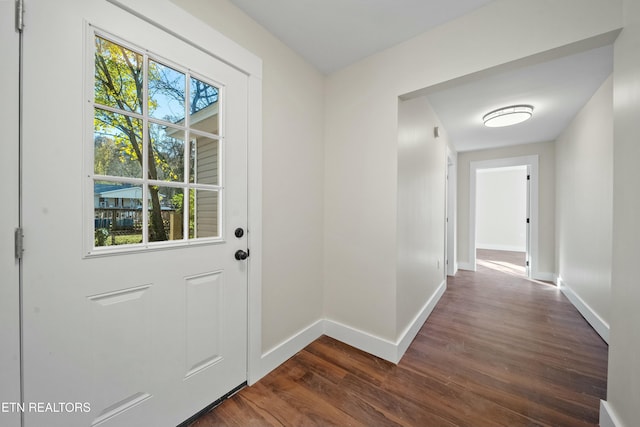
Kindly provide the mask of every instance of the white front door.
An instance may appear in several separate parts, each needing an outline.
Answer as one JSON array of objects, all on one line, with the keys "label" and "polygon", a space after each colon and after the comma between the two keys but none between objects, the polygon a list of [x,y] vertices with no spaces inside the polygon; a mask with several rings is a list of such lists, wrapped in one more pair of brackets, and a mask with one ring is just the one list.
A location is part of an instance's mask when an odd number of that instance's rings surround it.
[{"label": "white front door", "polygon": [[19,109],[19,36],[14,27],[14,0],[0,0],[0,56],[3,62],[0,83],[0,129],[2,129],[2,138],[0,142],[0,193],[2,200],[0,220],[0,342],[2,347],[0,353],[0,425],[8,427],[16,427],[20,425],[20,382],[19,331],[19,264],[15,257],[14,242],[14,230],[19,224],[19,187],[18,183],[19,169],[18,153],[19,149],[18,119]]},{"label": "white front door", "polygon": [[[70,1],[33,0],[28,3],[24,36],[23,113],[23,212],[26,248],[23,263],[24,426],[175,426],[247,380],[247,262],[235,258],[236,251],[247,251],[247,235],[234,232],[247,227],[247,76],[196,48],[104,0]],[[172,33],[182,33],[177,23]]]}]

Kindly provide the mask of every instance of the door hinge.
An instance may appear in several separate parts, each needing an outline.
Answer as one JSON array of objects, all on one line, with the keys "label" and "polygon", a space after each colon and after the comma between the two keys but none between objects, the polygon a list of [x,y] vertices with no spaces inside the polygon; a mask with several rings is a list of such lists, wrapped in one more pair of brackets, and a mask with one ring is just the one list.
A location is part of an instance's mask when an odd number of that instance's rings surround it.
[{"label": "door hinge", "polygon": [[527,259],[526,264],[526,266],[529,267],[529,262]]},{"label": "door hinge", "polygon": [[15,19],[15,23],[16,29],[18,32],[22,32],[24,27],[24,0],[16,0],[15,3],[15,12],[16,14]]},{"label": "door hinge", "polygon": [[530,180],[530,175],[527,175],[527,180]]},{"label": "door hinge", "polygon": [[23,229],[20,227],[15,229],[15,257],[17,260],[21,260],[23,256],[24,251],[24,247],[23,243],[24,239],[24,234]]},{"label": "door hinge", "polygon": [[530,222],[530,218],[527,218],[526,221],[527,224],[531,223]]}]

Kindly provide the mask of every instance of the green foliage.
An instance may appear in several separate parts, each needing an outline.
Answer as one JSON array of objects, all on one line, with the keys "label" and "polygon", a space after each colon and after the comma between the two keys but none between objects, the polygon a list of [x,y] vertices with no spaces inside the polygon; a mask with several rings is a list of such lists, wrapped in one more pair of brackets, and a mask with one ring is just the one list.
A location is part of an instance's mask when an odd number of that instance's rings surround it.
[{"label": "green foliage", "polygon": [[[183,182],[184,178],[184,132],[166,128],[156,124],[149,125],[149,136],[151,144],[154,149],[154,160],[159,179],[163,180]],[[174,131],[175,137],[166,133]]]},{"label": "green foliage", "polygon": [[[96,37],[94,98],[96,103],[128,112],[143,113],[143,57],[139,54],[104,39]],[[115,113],[104,109],[96,108],[94,118],[94,127],[96,135],[96,139],[101,136],[114,142],[110,144],[102,144],[95,153],[96,174],[102,172],[109,175],[124,176],[130,175],[119,175],[117,170],[110,170],[107,166],[113,165],[113,159],[117,158],[122,164],[137,162],[141,172],[143,150],[142,121],[128,115]]]},{"label": "green foliage", "polygon": [[142,238],[141,234],[132,234],[130,235],[116,235],[115,238],[115,245],[135,244],[140,243],[142,242]]},{"label": "green foliage", "polygon": [[[193,235],[194,226],[194,222],[195,202],[195,191],[191,190],[189,193],[189,223],[190,235]],[[177,213],[184,214],[184,197],[183,193],[178,193],[180,194],[175,194],[172,198],[172,203]]]},{"label": "green foliage", "polygon": [[127,145],[113,136],[96,136],[94,140],[94,170],[95,174],[128,177],[141,177],[142,173],[142,166],[140,162],[126,150]]},{"label": "green foliage", "polygon": [[171,202],[175,209],[177,213],[183,213],[184,199],[184,195],[182,194],[176,194],[172,196],[172,200]]},{"label": "green foliage", "polygon": [[142,242],[142,234],[128,234],[120,235],[122,234],[117,234],[113,237],[113,241],[107,229],[99,229],[95,231],[102,230],[107,231],[106,237],[100,243],[96,239],[95,247],[105,246],[137,244]]},{"label": "green foliage", "polygon": [[107,240],[109,236],[109,230],[105,228],[97,228],[95,231],[95,247],[107,246]]},{"label": "green foliage", "polygon": [[95,37],[95,77],[94,96],[97,103],[122,110],[142,114],[143,110],[143,56],[100,37]]}]

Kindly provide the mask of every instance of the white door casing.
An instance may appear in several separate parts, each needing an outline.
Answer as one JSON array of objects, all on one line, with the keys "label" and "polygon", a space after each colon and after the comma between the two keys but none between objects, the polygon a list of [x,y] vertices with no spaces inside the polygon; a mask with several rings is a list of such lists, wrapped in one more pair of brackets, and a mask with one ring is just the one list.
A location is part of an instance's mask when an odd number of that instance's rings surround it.
[{"label": "white door casing", "polygon": [[525,268],[526,274],[527,277],[531,277],[531,247],[530,243],[531,237],[531,169],[532,169],[531,165],[527,165],[526,175],[526,205],[525,209],[526,215],[526,224],[525,228],[526,240]]},{"label": "white door casing", "polygon": [[14,26],[14,13],[15,5],[13,0],[0,0],[0,56],[3,62],[0,83],[0,91],[2,98],[0,105],[0,127],[2,131],[2,140],[0,144],[0,193],[2,197],[2,206],[0,216],[0,340],[2,347],[0,354],[0,402],[3,406],[0,411],[0,425],[8,427],[16,427],[20,425],[20,413],[16,405],[21,402],[20,389],[19,280],[19,264],[14,255],[14,231],[19,225],[19,35]]},{"label": "white door casing", "polygon": [[447,231],[446,256],[447,261],[446,270],[446,274],[453,277],[457,271],[457,256],[456,231],[457,213],[456,209],[457,179],[456,158],[449,148],[447,148],[447,187],[446,196],[447,222],[446,227]]},{"label": "white door casing", "polygon": [[537,155],[479,161],[470,162],[469,205],[469,244],[468,251],[469,263],[467,268],[476,272],[476,179],[478,170],[496,168],[516,166],[527,166],[530,177],[528,182],[527,211],[530,220],[528,230],[526,246],[527,260],[530,262],[527,270],[527,276],[534,279],[538,278],[537,264],[538,258],[538,204],[539,196],[538,192],[539,172],[539,160]]},{"label": "white door casing", "polygon": [[[247,379],[247,262],[234,259],[234,251],[247,248],[247,234],[238,239],[232,234],[235,227],[247,228],[247,75],[158,28],[105,1],[32,1],[28,10],[28,28],[24,36],[24,133],[23,204],[26,252],[23,279],[24,403],[52,403],[51,411],[45,406],[25,411],[25,426],[122,425],[177,425]],[[92,67],[92,56],[88,54],[94,26],[220,83],[226,90],[222,230],[223,241],[214,244],[194,245],[105,256],[85,256],[82,245],[91,229],[87,217],[94,201],[86,192],[87,174],[84,151],[91,148],[87,130],[92,124],[87,92],[93,88],[86,66]]]}]

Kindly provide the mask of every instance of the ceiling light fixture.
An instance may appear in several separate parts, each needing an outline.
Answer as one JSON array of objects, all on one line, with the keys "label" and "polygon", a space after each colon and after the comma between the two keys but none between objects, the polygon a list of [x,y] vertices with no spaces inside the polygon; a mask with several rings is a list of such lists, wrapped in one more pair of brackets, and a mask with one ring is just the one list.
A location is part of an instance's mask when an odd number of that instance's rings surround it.
[{"label": "ceiling light fixture", "polygon": [[532,117],[533,110],[533,106],[529,105],[513,105],[515,106],[504,107],[490,112],[483,116],[484,125],[488,127],[501,127],[514,125],[526,121]]}]

